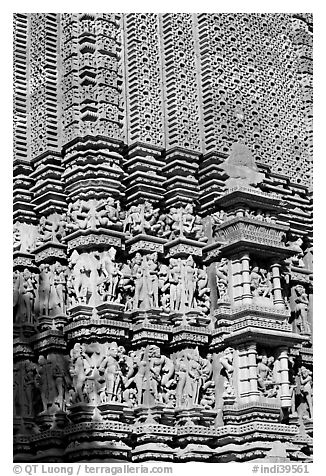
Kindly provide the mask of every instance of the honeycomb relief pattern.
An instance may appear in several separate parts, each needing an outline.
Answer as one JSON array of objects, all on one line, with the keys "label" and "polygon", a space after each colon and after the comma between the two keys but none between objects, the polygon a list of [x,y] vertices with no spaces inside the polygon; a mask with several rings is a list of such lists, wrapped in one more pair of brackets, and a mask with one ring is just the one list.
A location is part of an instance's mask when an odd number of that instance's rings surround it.
[{"label": "honeycomb relief pattern", "polygon": [[30,80],[29,82],[31,126],[31,156],[34,158],[49,150],[55,150],[59,147],[58,95],[58,49],[57,45],[58,33],[58,14],[30,14],[31,29],[30,42]]},{"label": "honeycomb relief pattern", "polygon": [[15,14],[14,19],[13,28],[14,38],[13,55],[14,53],[13,70],[13,76],[14,92],[13,105],[15,113],[13,126],[14,132],[14,158],[26,159],[28,154],[28,84],[27,80],[28,72],[28,62],[26,61],[28,53],[28,19],[27,14]]},{"label": "honeycomb relief pattern", "polygon": [[79,136],[90,135],[102,135],[118,141],[123,140],[123,118],[124,102],[122,96],[121,43],[121,15],[115,14],[62,14],[61,18],[62,36],[61,48],[62,52],[64,76],[63,81],[64,107],[63,121],[64,131],[64,139],[66,143]]},{"label": "honeycomb relief pattern", "polygon": [[166,127],[167,133],[166,148],[179,147],[192,150],[196,152],[200,151],[200,136],[198,120],[199,114],[198,92],[197,90],[194,39],[192,27],[193,21],[191,14],[162,14],[162,31],[164,50],[164,72],[165,94]]},{"label": "honeycomb relief pattern", "polygon": [[312,44],[311,32],[305,20],[282,14],[199,14],[197,32],[199,40],[205,141],[205,152],[215,150],[228,155],[232,142],[241,141],[250,146],[257,162],[271,167],[272,172],[287,175],[294,183],[309,184],[311,176],[312,138],[311,92]]},{"label": "honeycomb relief pattern", "polygon": [[162,74],[160,56],[160,43],[158,25],[158,14],[143,14],[133,13],[126,15],[125,21],[126,49],[126,54],[127,84],[129,131],[129,142],[133,143],[138,141],[164,148],[163,106],[162,83]]}]

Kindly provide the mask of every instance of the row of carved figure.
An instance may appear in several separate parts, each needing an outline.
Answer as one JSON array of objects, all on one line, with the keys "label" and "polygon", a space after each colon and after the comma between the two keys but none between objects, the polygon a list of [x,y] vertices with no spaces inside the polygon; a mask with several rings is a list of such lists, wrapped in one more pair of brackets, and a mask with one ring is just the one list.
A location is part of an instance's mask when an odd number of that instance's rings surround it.
[{"label": "row of carved figure", "polygon": [[[28,269],[14,272],[14,314],[16,322],[33,323],[36,315],[49,316],[66,315],[69,308],[80,304],[95,306],[105,302],[120,304],[125,311],[157,309],[172,313],[184,313],[193,309],[207,315],[210,310],[210,289],[208,285],[208,274],[205,266],[198,268],[191,254],[186,258],[170,258],[167,265],[159,262],[157,253],[143,255],[137,252],[133,258],[125,263],[115,262],[116,251],[112,246],[108,251],[83,253],[73,252],[69,259],[69,265],[65,266],[58,262],[40,265],[38,274],[32,272]],[[304,285],[297,284],[291,288],[284,282],[283,290],[285,306],[291,309],[295,330],[306,335],[311,333],[308,317],[309,300]],[[250,272],[250,287],[253,304],[269,307],[273,306],[273,290],[271,272],[254,263]],[[218,295],[218,302],[229,302],[229,265],[226,257],[216,264],[215,270]]]},{"label": "row of carved figure", "polygon": [[[216,408],[216,384],[221,378],[224,386],[223,398],[229,401],[235,398],[234,363],[233,359],[234,349],[229,347],[225,350],[216,363],[211,353],[204,358],[200,356],[197,348],[178,351],[170,357],[162,354],[159,346],[151,345],[141,349],[127,352],[123,346],[119,346],[116,342],[102,344],[97,343],[85,344],[76,343],[70,353],[70,357],[57,354],[49,354],[46,359],[42,354],[36,364],[26,360],[14,365],[14,400],[16,416],[30,416],[36,413],[50,413],[67,410],[67,405],[80,403],[95,405],[110,403],[121,403],[131,407],[142,405],[149,406],[160,404],[170,408],[190,408],[198,405],[206,409]],[[303,365],[293,373],[290,366],[290,384],[292,399],[291,415],[295,416],[298,409],[306,417],[312,418],[312,372]],[[263,351],[257,358],[257,387],[263,397],[274,398],[279,397],[279,387],[274,365],[274,358]],[[213,368],[218,364],[218,372]]]},{"label": "row of carved figure", "polygon": [[48,242],[61,243],[64,237],[78,230],[95,230],[99,228],[112,228],[123,232],[130,237],[139,234],[145,234],[158,236],[170,240],[180,237],[190,238],[202,242],[207,242],[208,238],[205,236],[202,218],[195,214],[193,205],[189,204],[184,207],[177,208],[173,207],[166,213],[160,213],[158,208],[154,209],[153,205],[149,202],[132,206],[126,211],[121,210],[119,201],[110,197],[105,200],[90,200],[86,201],[80,200],[69,204],[67,212],[61,215],[53,214],[47,217],[42,216],[37,227],[16,222],[14,226],[14,251],[30,251]]},{"label": "row of carved figure", "polygon": [[118,303],[124,306],[125,311],[159,309],[171,312],[183,312],[192,309],[205,313],[209,312],[210,303],[207,272],[205,267],[198,268],[191,255],[186,259],[180,259],[170,258],[168,264],[159,263],[157,253],[148,254],[143,256],[138,251],[133,258],[125,263],[117,263],[115,259],[116,251],[112,246],[107,252],[101,252],[79,253],[75,250],[70,257],[68,266],[64,266],[58,262],[51,264],[41,264],[39,268],[39,274],[33,273],[26,268],[23,272],[14,271],[14,307],[17,321],[32,322],[34,314],[51,316],[65,314],[67,308],[80,304],[95,306],[105,302]]}]

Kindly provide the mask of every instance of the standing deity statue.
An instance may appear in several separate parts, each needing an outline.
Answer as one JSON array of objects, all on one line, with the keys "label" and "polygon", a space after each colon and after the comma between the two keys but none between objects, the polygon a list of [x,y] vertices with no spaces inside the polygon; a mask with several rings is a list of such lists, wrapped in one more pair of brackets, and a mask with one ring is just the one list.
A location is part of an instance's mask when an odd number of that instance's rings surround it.
[{"label": "standing deity statue", "polygon": [[101,398],[101,402],[105,401],[107,403],[113,402],[118,400],[120,396],[119,394],[121,391],[121,371],[118,359],[119,350],[118,346],[116,342],[112,342],[106,346],[106,354],[100,364],[99,369],[99,374],[104,373],[105,385],[105,393]]}]

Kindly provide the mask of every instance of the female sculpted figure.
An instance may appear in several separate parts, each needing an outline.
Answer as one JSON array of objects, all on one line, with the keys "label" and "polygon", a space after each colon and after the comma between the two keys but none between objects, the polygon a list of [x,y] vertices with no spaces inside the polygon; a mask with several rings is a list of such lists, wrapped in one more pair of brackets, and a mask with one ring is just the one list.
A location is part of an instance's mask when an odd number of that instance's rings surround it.
[{"label": "female sculpted figure", "polygon": [[39,288],[38,292],[39,294],[39,311],[40,315],[48,316],[49,314],[50,297],[52,281],[51,277],[51,273],[49,264],[42,263],[39,268],[40,269],[39,280]]},{"label": "female sculpted figure", "polygon": [[150,299],[150,303],[151,307],[157,308],[159,307],[158,298],[158,288],[159,282],[157,272],[158,274],[158,257],[156,252],[152,254],[147,256],[148,279],[148,286]]},{"label": "female sculpted figure", "polygon": [[185,298],[184,300],[189,310],[190,309],[194,308],[194,296],[197,280],[197,272],[196,265],[191,254],[190,254],[185,263],[184,269],[185,271]]},{"label": "female sculpted figure", "polygon": [[302,366],[299,373],[300,376],[301,392],[307,404],[310,417],[311,418],[313,418],[312,397],[312,375],[311,373],[306,367]]},{"label": "female sculpted figure", "polygon": [[147,367],[148,364],[144,358],[144,350],[140,350],[138,354],[135,354],[134,359],[134,361],[137,366],[137,372],[134,378],[135,386],[136,384],[137,394],[137,403],[139,406],[142,402],[143,398],[143,391],[145,388],[145,378]]},{"label": "female sculpted figure", "polygon": [[56,313],[60,312],[60,313],[64,314],[66,310],[66,280],[65,269],[58,261],[54,266],[54,278],[53,282],[56,296]]},{"label": "female sculpted figure", "polygon": [[33,318],[34,306],[36,295],[36,279],[26,267],[23,272],[22,297],[25,309],[24,310],[25,318],[28,323],[33,323]]},{"label": "female sculpted figure", "polygon": [[170,273],[169,277],[170,287],[170,311],[180,311],[183,290],[182,269],[181,259],[170,258]]},{"label": "female sculpted figure", "polygon": [[175,372],[177,381],[176,392],[176,407],[183,407],[186,402],[186,385],[187,381],[188,363],[188,359],[186,358],[185,351],[183,351],[179,358],[177,358],[175,366]]},{"label": "female sculpted figure", "polygon": [[86,377],[85,367],[86,361],[83,347],[78,343],[76,343],[70,353],[71,359],[70,370],[70,374],[72,377],[73,385],[76,395],[75,400],[79,399],[80,402],[84,402],[83,387]]},{"label": "female sculpted figure", "polygon": [[226,377],[226,380],[224,385],[225,387],[226,394],[230,395],[234,395],[233,376],[234,369],[233,364],[233,357],[234,349],[230,347],[229,347],[224,351],[224,355],[220,358],[220,362],[222,366],[221,373],[222,375]]},{"label": "female sculpted figure", "polygon": [[309,301],[307,295],[303,286],[298,284],[294,289],[296,294],[295,301],[295,313],[298,320],[298,326],[301,333],[306,333],[310,334],[311,332],[310,327],[308,321],[308,309]]}]

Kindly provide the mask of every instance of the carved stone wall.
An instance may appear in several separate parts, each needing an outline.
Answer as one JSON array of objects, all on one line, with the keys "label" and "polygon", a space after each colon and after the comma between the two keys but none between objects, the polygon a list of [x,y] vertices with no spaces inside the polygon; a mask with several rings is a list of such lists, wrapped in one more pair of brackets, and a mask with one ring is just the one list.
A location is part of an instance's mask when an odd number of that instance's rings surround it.
[{"label": "carved stone wall", "polygon": [[14,15],[14,265],[13,281],[14,315],[14,457],[17,462],[141,461],[270,461],[277,450],[282,461],[310,462],[312,457],[313,370],[312,363],[312,219],[311,170],[312,151],[311,108],[312,21],[310,14],[90,14],[32,14]]}]

